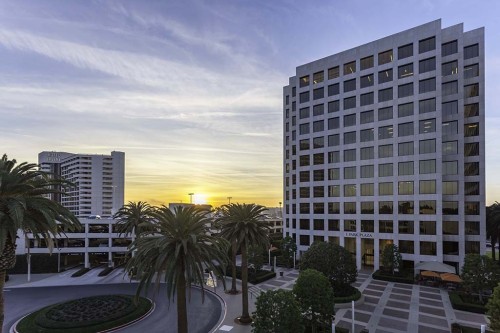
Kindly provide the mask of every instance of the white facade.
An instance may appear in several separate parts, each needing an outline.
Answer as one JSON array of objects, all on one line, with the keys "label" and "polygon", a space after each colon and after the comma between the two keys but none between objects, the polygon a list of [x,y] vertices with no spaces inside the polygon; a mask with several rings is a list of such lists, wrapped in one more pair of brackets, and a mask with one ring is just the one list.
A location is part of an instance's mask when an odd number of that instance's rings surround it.
[{"label": "white facade", "polygon": [[109,155],[85,154],[77,154],[61,152],[50,152],[44,151],[39,154],[38,160],[42,171],[50,172],[56,175],[74,183],[75,187],[71,188],[64,196],[53,196],[52,199],[59,202],[79,218],[84,218],[95,215],[103,217],[110,217],[120,209],[124,203],[124,153],[114,151]]},{"label": "white facade", "polygon": [[443,261],[458,266],[463,264],[465,253],[485,253],[485,141],[484,28],[464,32],[461,24],[442,29],[438,20],[298,67],[295,74],[284,88],[284,234],[295,238],[300,252],[304,252],[313,241],[319,240],[336,242],[355,254],[358,267],[371,266],[378,270],[380,263],[379,256],[385,244],[396,243],[408,265],[431,260]]}]

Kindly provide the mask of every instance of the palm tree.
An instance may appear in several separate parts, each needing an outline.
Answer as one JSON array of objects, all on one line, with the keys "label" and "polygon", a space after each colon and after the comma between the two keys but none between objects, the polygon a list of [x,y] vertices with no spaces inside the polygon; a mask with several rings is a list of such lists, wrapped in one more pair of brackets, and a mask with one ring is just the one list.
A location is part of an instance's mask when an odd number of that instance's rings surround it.
[{"label": "palm tree", "polygon": [[15,252],[16,246],[15,242],[18,231],[25,233],[32,233],[35,239],[44,239],[52,251],[55,237],[60,233],[60,225],[68,231],[77,230],[81,226],[79,221],[70,211],[54,201],[46,197],[50,194],[60,193],[70,185],[70,183],[53,177],[49,174],[38,170],[38,165],[24,162],[16,166],[16,160],[11,160],[4,154],[0,160],[0,247],[1,251],[0,258],[0,333],[1,333],[4,319],[4,305],[3,290],[5,281],[6,271],[14,267],[16,259]]},{"label": "palm tree", "polygon": [[211,236],[209,228],[210,220],[208,216],[209,211],[193,207],[177,207],[172,211],[163,205],[153,213],[156,223],[156,231],[146,231],[132,243],[130,251],[136,251],[135,255],[127,264],[127,271],[136,273],[140,280],[137,291],[137,297],[143,289],[147,292],[150,285],[155,282],[157,291],[162,280],[166,283],[167,297],[170,299],[177,294],[178,333],[188,333],[186,301],[186,291],[194,284],[200,284],[203,293],[204,274],[206,269],[210,271],[216,271],[217,264],[223,267],[227,264],[227,250],[229,245],[225,240],[218,237]]},{"label": "palm tree", "polygon": [[220,235],[232,243],[235,242],[240,245],[242,261],[241,269],[242,287],[242,314],[238,321],[245,323],[250,323],[252,319],[249,314],[248,305],[248,258],[247,249],[251,245],[269,247],[269,227],[267,223],[260,218],[266,208],[262,206],[254,204],[240,204],[234,203],[222,206],[222,215],[218,220],[222,227]]},{"label": "palm tree", "polygon": [[126,235],[134,235],[139,236],[142,232],[155,230],[152,221],[153,208],[149,204],[145,202],[140,201],[136,203],[134,202],[129,202],[121,208],[114,214],[114,218],[118,220],[117,224],[116,222],[118,233]]},{"label": "palm tree", "polygon": [[[490,238],[492,247],[492,259],[496,261],[496,252],[495,247],[498,241],[500,243],[500,203],[496,202],[491,205],[486,207],[486,214],[487,236]],[[500,262],[500,254],[499,256],[499,264]]]}]

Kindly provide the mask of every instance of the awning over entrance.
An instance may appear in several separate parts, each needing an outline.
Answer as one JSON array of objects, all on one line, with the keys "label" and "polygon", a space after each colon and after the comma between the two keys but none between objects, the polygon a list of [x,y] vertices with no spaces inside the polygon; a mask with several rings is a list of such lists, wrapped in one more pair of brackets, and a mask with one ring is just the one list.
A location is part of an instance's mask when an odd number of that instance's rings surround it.
[{"label": "awning over entrance", "polygon": [[454,273],[456,272],[454,267],[440,262],[432,261],[428,261],[430,262],[423,262],[416,265],[415,266],[415,270],[424,270],[442,273]]}]

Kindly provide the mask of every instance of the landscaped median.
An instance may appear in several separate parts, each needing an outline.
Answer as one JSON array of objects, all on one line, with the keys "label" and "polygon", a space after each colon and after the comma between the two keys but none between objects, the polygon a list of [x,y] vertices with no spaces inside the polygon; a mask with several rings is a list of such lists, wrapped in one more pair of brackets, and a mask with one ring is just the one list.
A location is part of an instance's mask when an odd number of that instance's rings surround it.
[{"label": "landscaped median", "polygon": [[128,295],[102,295],[73,300],[45,307],[28,315],[20,320],[15,327],[15,332],[22,333],[42,332],[47,333],[94,333],[106,331],[117,328],[126,326],[145,317],[154,309],[154,304],[148,299],[140,297],[137,302],[134,302],[134,296]]}]

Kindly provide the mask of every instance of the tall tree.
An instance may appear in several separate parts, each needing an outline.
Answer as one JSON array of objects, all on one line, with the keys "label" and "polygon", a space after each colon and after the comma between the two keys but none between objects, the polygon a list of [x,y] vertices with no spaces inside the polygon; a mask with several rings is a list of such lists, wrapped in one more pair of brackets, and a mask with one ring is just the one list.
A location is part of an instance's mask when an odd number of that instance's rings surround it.
[{"label": "tall tree", "polygon": [[148,231],[154,231],[154,225],[152,222],[152,217],[154,210],[148,203],[140,201],[138,202],[129,202],[118,210],[118,212],[114,214],[114,218],[119,221],[116,223],[118,232],[127,236],[132,234],[138,236],[142,233]]},{"label": "tall tree", "polygon": [[466,254],[461,276],[463,280],[463,285],[479,295],[480,301],[483,302],[483,294],[484,290],[490,289],[492,290],[500,281],[500,267],[490,258],[488,256],[476,254]]},{"label": "tall tree", "polygon": [[0,333],[1,333],[4,319],[4,305],[3,290],[5,281],[6,271],[14,267],[16,258],[15,252],[17,232],[32,233],[35,239],[44,239],[51,251],[55,239],[61,230],[60,226],[68,231],[77,230],[81,225],[77,218],[67,209],[58,203],[46,197],[50,194],[60,193],[72,184],[68,182],[57,178],[39,170],[36,164],[24,162],[17,165],[16,160],[9,160],[6,154],[0,160],[0,288]]},{"label": "tall tree", "polygon": [[490,320],[490,323],[489,327],[496,332],[500,332],[500,282],[497,287],[494,290],[494,292],[492,296],[489,300],[486,306],[487,310],[487,314]]},{"label": "tall tree", "polygon": [[186,294],[193,283],[199,285],[204,293],[204,278],[205,270],[214,271],[219,264],[224,268],[227,263],[227,250],[229,245],[223,238],[212,236],[209,229],[210,221],[207,210],[202,210],[195,207],[176,207],[172,212],[168,207],[162,206],[153,213],[156,223],[156,231],[146,231],[132,243],[130,251],[135,251],[135,255],[127,264],[127,271],[135,273],[140,279],[137,291],[137,297],[143,289],[147,292],[151,284],[155,284],[157,291],[162,280],[166,283],[167,297],[170,299],[176,296],[177,308],[178,333],[188,333]]},{"label": "tall tree", "polygon": [[382,252],[381,259],[383,268],[387,271],[394,275],[395,272],[398,271],[402,264],[402,257],[400,253],[397,245],[393,244],[390,244],[385,246]]},{"label": "tall tree", "polygon": [[282,254],[286,262],[287,269],[288,268],[293,266],[294,255],[297,251],[297,247],[296,243],[292,237],[288,236],[286,236],[283,240],[281,246]]},{"label": "tall tree", "polygon": [[275,291],[271,290],[261,293],[258,297],[256,303],[256,310],[253,314],[254,320],[252,324],[252,333],[300,333],[304,331],[304,328],[302,322],[302,314],[299,305],[292,292],[279,289]]},{"label": "tall tree", "polygon": [[247,250],[250,245],[258,246],[269,247],[269,225],[261,217],[266,208],[262,206],[254,204],[242,204],[235,203],[221,206],[221,216],[217,221],[222,225],[222,229],[220,235],[231,242],[235,241],[240,245],[242,261],[241,270],[242,268],[242,314],[239,321],[243,323],[250,323],[252,319],[249,314],[248,301],[248,265]]},{"label": "tall tree", "polygon": [[[486,228],[487,238],[490,238],[491,243],[492,247],[492,256],[493,260],[496,260],[496,244],[500,242],[500,203],[496,202],[491,205],[486,207]],[[500,253],[498,259],[500,264]]]},{"label": "tall tree", "polygon": [[298,301],[305,321],[310,323],[312,333],[317,331],[318,326],[329,327],[334,319],[335,312],[334,309],[334,293],[328,278],[319,271],[312,269],[308,269],[300,272],[299,276],[293,288],[293,291]]}]

